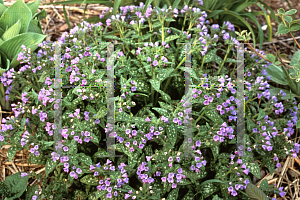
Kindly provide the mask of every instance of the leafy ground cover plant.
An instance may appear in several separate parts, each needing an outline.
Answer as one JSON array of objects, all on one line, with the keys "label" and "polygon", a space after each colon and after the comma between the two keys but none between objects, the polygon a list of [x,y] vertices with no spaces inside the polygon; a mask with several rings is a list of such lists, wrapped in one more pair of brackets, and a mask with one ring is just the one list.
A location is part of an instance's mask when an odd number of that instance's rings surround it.
[{"label": "leafy ground cover plant", "polygon": [[[228,21],[222,26],[205,24],[206,13],[196,8],[187,8],[179,11],[191,13],[193,17],[187,20],[191,28],[185,32],[173,27],[164,27],[164,21],[174,21],[179,14],[178,10],[146,8],[147,25],[141,13],[144,5],[138,7],[130,6],[121,9],[120,14],[114,15],[108,12],[102,14],[111,16],[105,25],[118,27],[121,38],[113,37],[101,23],[92,25],[84,22],[61,37],[58,43],[70,45],[62,49],[62,85],[87,85],[102,84],[106,82],[107,64],[105,49],[109,38],[122,41],[125,45],[115,45],[115,102],[116,108],[115,123],[116,152],[124,157],[100,157],[106,155],[105,137],[109,127],[107,123],[106,88],[83,88],[79,87],[63,89],[62,110],[62,142],[63,156],[58,155],[52,147],[54,143],[53,132],[57,128],[54,122],[54,111],[58,106],[54,96],[54,45],[48,47],[48,42],[40,43],[38,53],[33,53],[24,46],[18,58],[24,65],[19,71],[9,70],[4,73],[1,82],[9,86],[7,94],[10,99],[19,99],[18,103],[13,105],[15,117],[3,119],[0,140],[1,145],[10,144],[9,159],[13,158],[17,150],[29,149],[31,153],[28,163],[46,164],[45,175],[23,172],[18,175],[25,179],[36,178],[41,182],[42,188],[39,192],[35,186],[29,186],[26,195],[33,199],[60,199],[64,198],[100,199],[202,199],[211,197],[225,199],[250,199],[244,191],[253,176],[260,178],[260,167],[255,161],[260,159],[273,175],[275,167],[280,167],[279,159],[288,155],[296,156],[299,151],[299,144],[293,144],[288,139],[294,132],[293,128],[299,116],[295,99],[287,98],[285,93],[281,92],[275,96],[270,96],[267,72],[268,64],[257,56],[246,53],[245,64],[246,103],[252,105],[246,109],[245,154],[255,157],[238,157],[236,151],[236,92],[233,78],[234,69],[227,68],[224,63],[234,63],[234,47],[240,43],[230,35],[235,29]],[[186,105],[183,96],[184,46],[175,43],[199,42],[198,48],[192,48],[193,64],[192,112],[194,137],[189,139],[194,157],[187,158],[183,156],[184,125],[188,120]],[[6,197],[11,198],[16,194],[22,193],[22,187],[15,186],[15,182],[9,180],[0,185],[1,189],[6,191]],[[268,196],[274,193],[284,196],[282,190],[262,184],[262,188]],[[214,61],[219,67],[211,72],[204,67]],[[21,83],[22,94],[13,88],[15,83]],[[219,50],[227,52],[223,59],[215,53]],[[149,28],[149,34],[139,35],[142,28]],[[255,98],[261,99],[264,103],[254,101]],[[200,83],[199,89],[194,87]],[[275,121],[279,117],[284,119]]]},{"label": "leafy ground cover plant", "polygon": [[[40,0],[26,4],[22,0],[18,0],[13,4],[9,7],[6,7],[2,1],[0,1],[0,74],[12,68],[16,68],[20,63],[17,61],[18,55],[22,50],[21,45],[25,45],[33,51],[38,48],[37,44],[41,42],[45,39],[46,35],[42,35],[42,27],[39,21],[46,17],[45,9],[38,13],[37,12]],[[0,86],[0,102],[2,106],[5,110],[11,110],[11,108],[8,101],[4,98],[5,96],[4,91],[8,88],[4,88],[2,83]]]}]

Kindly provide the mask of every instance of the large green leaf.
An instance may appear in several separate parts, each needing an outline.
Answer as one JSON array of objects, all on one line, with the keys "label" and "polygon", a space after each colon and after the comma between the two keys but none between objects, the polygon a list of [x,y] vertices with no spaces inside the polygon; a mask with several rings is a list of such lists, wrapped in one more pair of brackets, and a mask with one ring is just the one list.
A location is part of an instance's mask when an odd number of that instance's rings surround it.
[{"label": "large green leaf", "polygon": [[[27,49],[30,45],[36,44],[37,45],[43,41],[46,37],[46,35],[42,35],[37,33],[33,33],[27,32],[29,33],[24,33],[14,37],[10,39],[3,42],[0,46],[0,50],[4,52],[6,54],[7,58],[11,60],[22,51],[21,45],[25,45]],[[35,50],[31,49],[32,52]]]},{"label": "large green leaf", "polygon": [[18,19],[17,23],[16,23],[12,26],[6,31],[5,32],[2,36],[2,38],[4,41],[9,40],[9,39],[14,37],[18,35],[21,29],[21,21],[19,20]]},{"label": "large green leaf", "polygon": [[[270,92],[270,96],[277,96],[279,93],[281,89],[285,94],[286,92],[286,96],[284,98],[283,96],[281,97],[283,100],[290,99],[290,91],[285,89],[279,88],[270,88],[269,91]],[[291,93],[291,97],[294,98],[296,95],[293,93]]]},{"label": "large green leaf", "polygon": [[21,28],[20,33],[24,33],[27,31],[30,21],[32,17],[32,13],[28,6],[22,1],[24,0],[17,0],[14,4],[7,8],[0,18],[0,28],[4,29],[5,30],[7,26],[8,28],[15,24],[19,19],[21,22]]},{"label": "large green leaf", "polygon": [[32,13],[33,16],[37,11],[41,0],[36,0],[38,1],[27,3],[29,4],[25,4],[28,6]]},{"label": "large green leaf", "polygon": [[248,183],[246,188],[246,192],[247,194],[251,199],[252,200],[268,200],[268,198],[266,194],[261,190],[254,185],[250,183]]},{"label": "large green leaf", "polygon": [[[0,17],[2,15],[7,8],[5,5],[0,3]],[[2,0],[0,0],[0,1],[1,1]]]},{"label": "large green leaf", "polygon": [[290,65],[293,66],[298,62],[300,62],[300,50],[296,52],[295,52],[291,60]]},{"label": "large green leaf", "polygon": [[282,69],[278,66],[273,64],[271,64],[266,70],[268,74],[269,75],[271,76],[271,80],[279,84],[284,85],[288,85],[288,83],[284,76]]},{"label": "large green leaf", "polygon": [[43,33],[41,29],[38,24],[40,22],[36,19],[32,19],[30,22],[28,29],[27,33],[28,32],[31,32],[40,34],[44,34]]},{"label": "large green leaf", "polygon": [[13,174],[9,176],[5,179],[4,183],[9,189],[12,196],[6,200],[12,200],[18,198],[23,194],[26,189],[28,180],[28,176],[22,177],[21,176],[21,172],[17,172],[19,173]]}]

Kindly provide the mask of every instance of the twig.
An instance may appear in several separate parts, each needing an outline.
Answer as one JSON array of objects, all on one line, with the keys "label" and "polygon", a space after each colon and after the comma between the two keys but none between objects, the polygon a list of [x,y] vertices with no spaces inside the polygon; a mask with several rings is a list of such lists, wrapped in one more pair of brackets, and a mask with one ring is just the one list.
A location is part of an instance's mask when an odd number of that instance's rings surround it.
[{"label": "twig", "polygon": [[299,49],[300,49],[300,46],[291,32],[289,32],[290,34],[293,38],[293,39],[296,43]]},{"label": "twig", "polygon": [[[268,62],[271,63],[273,62],[269,60],[262,55],[258,52],[248,43],[247,42],[248,47],[252,50],[263,59]],[[281,63],[287,68],[292,69],[294,68],[285,64],[281,61]]]},{"label": "twig", "polygon": [[[280,61],[286,68],[289,68],[282,60],[279,54],[275,45],[274,43],[273,45],[275,49],[276,53],[277,54]],[[290,68],[293,69],[293,67]]]}]

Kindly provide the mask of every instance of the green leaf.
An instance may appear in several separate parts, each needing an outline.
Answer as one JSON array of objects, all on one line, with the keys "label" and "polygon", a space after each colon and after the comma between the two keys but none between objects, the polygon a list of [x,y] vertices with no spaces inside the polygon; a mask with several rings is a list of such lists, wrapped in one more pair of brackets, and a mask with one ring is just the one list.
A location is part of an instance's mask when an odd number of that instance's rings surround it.
[{"label": "green leaf", "polygon": [[179,189],[177,186],[177,188],[172,190],[169,194],[167,198],[167,200],[177,200],[178,196]]},{"label": "green leaf", "polygon": [[271,64],[266,70],[268,74],[269,75],[271,76],[271,80],[279,84],[284,85],[288,85],[288,83],[285,77],[284,76],[282,69],[278,66],[273,64]]},{"label": "green leaf", "polygon": [[[8,151],[7,155],[9,159],[9,162],[11,162],[17,151],[17,148],[15,146],[11,146]],[[25,117],[24,119],[26,120]]]},{"label": "green leaf", "polygon": [[281,7],[278,11],[278,13],[284,14],[285,12],[286,11],[282,8]]},{"label": "green leaf", "polygon": [[161,108],[159,108],[153,107],[155,108],[151,108],[156,111],[162,116],[168,117],[169,116],[169,112],[165,109]]},{"label": "green leaf", "polygon": [[207,180],[201,183],[200,186],[206,185],[208,183],[220,183],[224,184],[226,183],[217,179],[209,179],[211,180]]},{"label": "green leaf", "polygon": [[76,155],[76,159],[81,162],[89,166],[92,165],[92,161],[91,158],[83,153],[80,153]]},{"label": "green leaf", "polygon": [[54,162],[52,158],[48,158],[45,166],[45,171],[47,176],[53,171],[56,166],[57,162],[57,161]]},{"label": "green leaf", "polygon": [[23,194],[27,187],[28,179],[28,175],[23,177],[23,179],[21,176],[21,172],[17,172],[19,173],[13,174],[9,176],[5,179],[4,183],[9,189],[12,196],[9,198],[7,199],[12,200],[13,200],[20,197]]},{"label": "green leaf", "polygon": [[272,54],[267,54],[266,57],[267,59],[273,62],[275,62],[275,56]]},{"label": "green leaf", "polygon": [[275,35],[276,37],[279,33],[284,34],[285,34],[289,32],[291,30],[282,23],[278,26],[278,30],[276,34]]},{"label": "green leaf", "polygon": [[5,30],[7,26],[8,28],[12,26],[17,23],[18,20],[22,21],[21,22],[21,28],[20,33],[24,33],[27,31],[30,21],[32,17],[32,13],[30,9],[28,7],[23,1],[24,0],[17,0],[17,1],[7,8],[0,18],[0,28],[4,29]]},{"label": "green leaf", "polygon": [[296,126],[296,128],[300,128],[300,120],[298,120]]},{"label": "green leaf", "polygon": [[43,34],[43,33],[40,27],[39,26],[39,21],[36,19],[32,19],[34,20],[31,20],[28,28],[28,32],[38,33],[39,34]]},{"label": "green leaf", "polygon": [[87,175],[80,179],[80,183],[81,182],[85,184],[95,186],[99,185],[98,180],[94,175],[88,174],[90,175]]},{"label": "green leaf", "polygon": [[2,36],[2,38],[4,41],[14,37],[19,34],[21,27],[21,21],[19,20],[18,19],[17,23],[16,23],[12,26],[6,31],[5,32]]},{"label": "green leaf", "polygon": [[288,22],[289,24],[292,20],[292,17],[290,16],[284,16],[284,20]]},{"label": "green leaf", "polygon": [[294,66],[296,63],[300,62],[300,50],[296,52],[295,52],[291,60],[290,65],[290,66]]},{"label": "green leaf", "polygon": [[39,189],[38,185],[31,185],[33,186],[29,186],[27,189],[26,193],[25,200],[32,200],[32,196],[33,196],[37,195],[35,193],[35,191],[39,190]]},{"label": "green leaf", "polygon": [[101,191],[97,190],[97,191],[90,194],[88,198],[88,200],[95,200],[96,199],[97,200],[102,196],[108,192],[106,191]]},{"label": "green leaf", "polygon": [[41,0],[36,0],[38,1],[27,3],[29,4],[26,4],[31,11],[33,16],[34,15],[35,15],[37,11]]},{"label": "green leaf", "polygon": [[286,12],[285,11],[285,15],[293,15],[298,11],[296,9],[292,9]]},{"label": "green leaf", "polygon": [[38,33],[33,33],[27,32],[29,33],[24,33],[14,37],[10,39],[3,42],[0,46],[0,50],[4,52],[6,54],[7,58],[11,60],[21,52],[22,52],[22,50],[21,46],[25,44],[26,48],[30,47],[30,46],[35,44],[36,46],[36,48],[31,48],[32,53],[34,51],[35,51],[38,46],[38,44],[42,42],[46,37],[46,35],[36,34]]},{"label": "green leaf", "polygon": [[113,11],[113,15],[116,15],[118,10],[119,10],[119,5],[120,7],[121,0],[115,0],[114,2]]},{"label": "green leaf", "polygon": [[260,189],[263,191],[266,191],[268,187],[268,183],[267,179],[263,179],[265,180],[261,181],[260,185]]},{"label": "green leaf", "polygon": [[36,19],[35,18],[40,21],[41,20],[47,17],[47,14],[44,8],[41,12],[37,13],[34,14],[32,18],[32,19]]},{"label": "green leaf", "polygon": [[156,91],[160,93],[162,97],[166,102],[170,102],[171,101],[171,97],[167,94],[161,90],[160,89],[160,82],[157,80],[150,79],[149,81],[151,85],[154,89]]},{"label": "green leaf", "polygon": [[172,36],[167,36],[169,37],[165,38],[164,42],[165,40],[165,43],[167,43],[176,39],[180,38],[180,36],[176,35],[170,35]]},{"label": "green leaf", "polygon": [[252,199],[250,200],[268,200],[268,198],[264,192],[262,191],[254,185],[250,183],[248,183],[246,188],[246,192],[249,197]]},{"label": "green leaf", "polygon": [[297,91],[295,83],[290,77],[285,67],[283,66],[281,66],[283,73],[284,74],[287,81],[291,90],[293,91],[293,93],[297,94]]},{"label": "green leaf", "polygon": [[290,31],[296,31],[300,30],[300,24],[299,23],[295,23],[290,26]]},{"label": "green leaf", "polygon": [[75,190],[74,193],[74,200],[78,200],[79,199],[84,200],[88,198],[87,194],[84,192],[80,190]]},{"label": "green leaf", "polygon": [[253,163],[247,163],[246,165],[248,169],[249,167],[249,171],[255,176],[259,179],[260,179],[260,168],[257,162]]},{"label": "green leaf", "polygon": [[260,120],[264,118],[266,114],[263,110],[264,109],[259,108],[259,114],[257,120]]},{"label": "green leaf", "polygon": [[[284,93],[286,93],[286,95],[284,98],[282,95],[281,99],[286,100],[286,99],[290,99],[290,91],[285,89],[279,88],[271,88],[269,89],[270,95],[271,96],[276,96],[276,98],[279,93],[281,89],[283,92]],[[293,99],[296,95],[294,93],[291,94],[291,95]]]},{"label": "green leaf", "polygon": [[167,134],[167,136],[172,146],[174,146],[176,142],[177,138],[177,131],[173,123],[171,125],[167,126],[166,130]]}]

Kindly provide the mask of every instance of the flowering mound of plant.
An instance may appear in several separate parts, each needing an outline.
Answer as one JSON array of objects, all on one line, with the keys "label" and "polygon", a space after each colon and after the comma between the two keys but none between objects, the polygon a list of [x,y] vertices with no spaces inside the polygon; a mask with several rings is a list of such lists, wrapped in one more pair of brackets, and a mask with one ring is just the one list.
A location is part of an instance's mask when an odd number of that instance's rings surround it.
[{"label": "flowering mound of plant", "polygon": [[[18,72],[13,70],[6,71],[0,79],[4,86],[9,86],[6,92],[8,99],[19,99],[18,104],[12,104],[15,117],[3,119],[0,140],[1,145],[10,144],[9,159],[13,158],[17,150],[29,149],[31,153],[28,161],[37,164],[46,164],[45,175],[23,172],[12,176],[0,189],[6,190],[6,197],[20,197],[23,193],[29,178],[38,179],[43,187],[39,192],[37,186],[28,186],[25,197],[36,199],[79,199],[134,199],[202,199],[206,198],[237,199],[250,199],[244,191],[253,176],[260,178],[260,168],[256,160],[260,159],[273,175],[275,167],[280,167],[279,159],[288,155],[296,156],[300,146],[287,140],[294,132],[293,127],[299,117],[295,99],[289,98],[282,92],[272,97],[268,91],[270,78],[266,72],[267,64],[256,56],[246,53],[245,62],[245,97],[251,108],[245,112],[246,123],[245,136],[246,151],[244,157],[238,157],[236,150],[236,92],[230,69],[222,66],[229,62],[234,63],[235,47],[240,43],[231,36],[235,28],[228,21],[221,26],[217,24],[209,25],[205,13],[198,8],[184,8],[178,15],[178,10],[147,8],[145,13],[146,19],[142,14],[144,7],[142,3],[139,7],[129,6],[121,7],[121,12],[115,16],[108,11],[99,17],[112,16],[108,20],[105,29],[102,23],[92,25],[84,22],[70,31],[63,34],[59,41],[62,46],[62,85],[79,85],[74,88],[62,88],[62,142],[61,140],[62,155],[58,154],[53,147],[54,141],[54,132],[57,127],[54,121],[54,112],[59,107],[54,95],[54,45],[48,47],[49,41],[39,44],[38,53],[33,53],[24,47],[18,58],[23,65]],[[80,85],[98,85],[107,83],[107,71],[106,48],[108,39],[119,40],[126,45],[115,44],[114,56],[115,86],[115,130],[112,136],[116,138],[115,153],[124,157],[106,157],[106,134],[110,127],[107,123],[107,89],[103,87],[81,87]],[[185,59],[184,46],[175,43],[194,43],[199,42],[196,48],[192,46],[193,67],[192,71],[192,120],[187,115],[191,110],[185,109],[183,64]],[[184,157],[184,125],[189,119],[193,122],[193,137],[187,139],[194,157]],[[184,23],[190,23],[187,32],[173,27],[165,27],[163,22],[173,22],[178,18],[185,18]],[[284,196],[281,188],[271,188],[263,180],[261,188],[268,195],[275,193]],[[106,31],[109,25],[117,26],[121,39]],[[203,67],[215,62],[220,67],[209,76],[210,71]],[[225,47],[227,51],[224,60],[215,53]],[[20,178],[24,183],[13,188],[13,178]],[[16,83],[21,83],[21,88],[15,89]],[[264,104],[256,103],[255,98],[260,99]],[[222,72],[219,76],[212,74]]]}]

